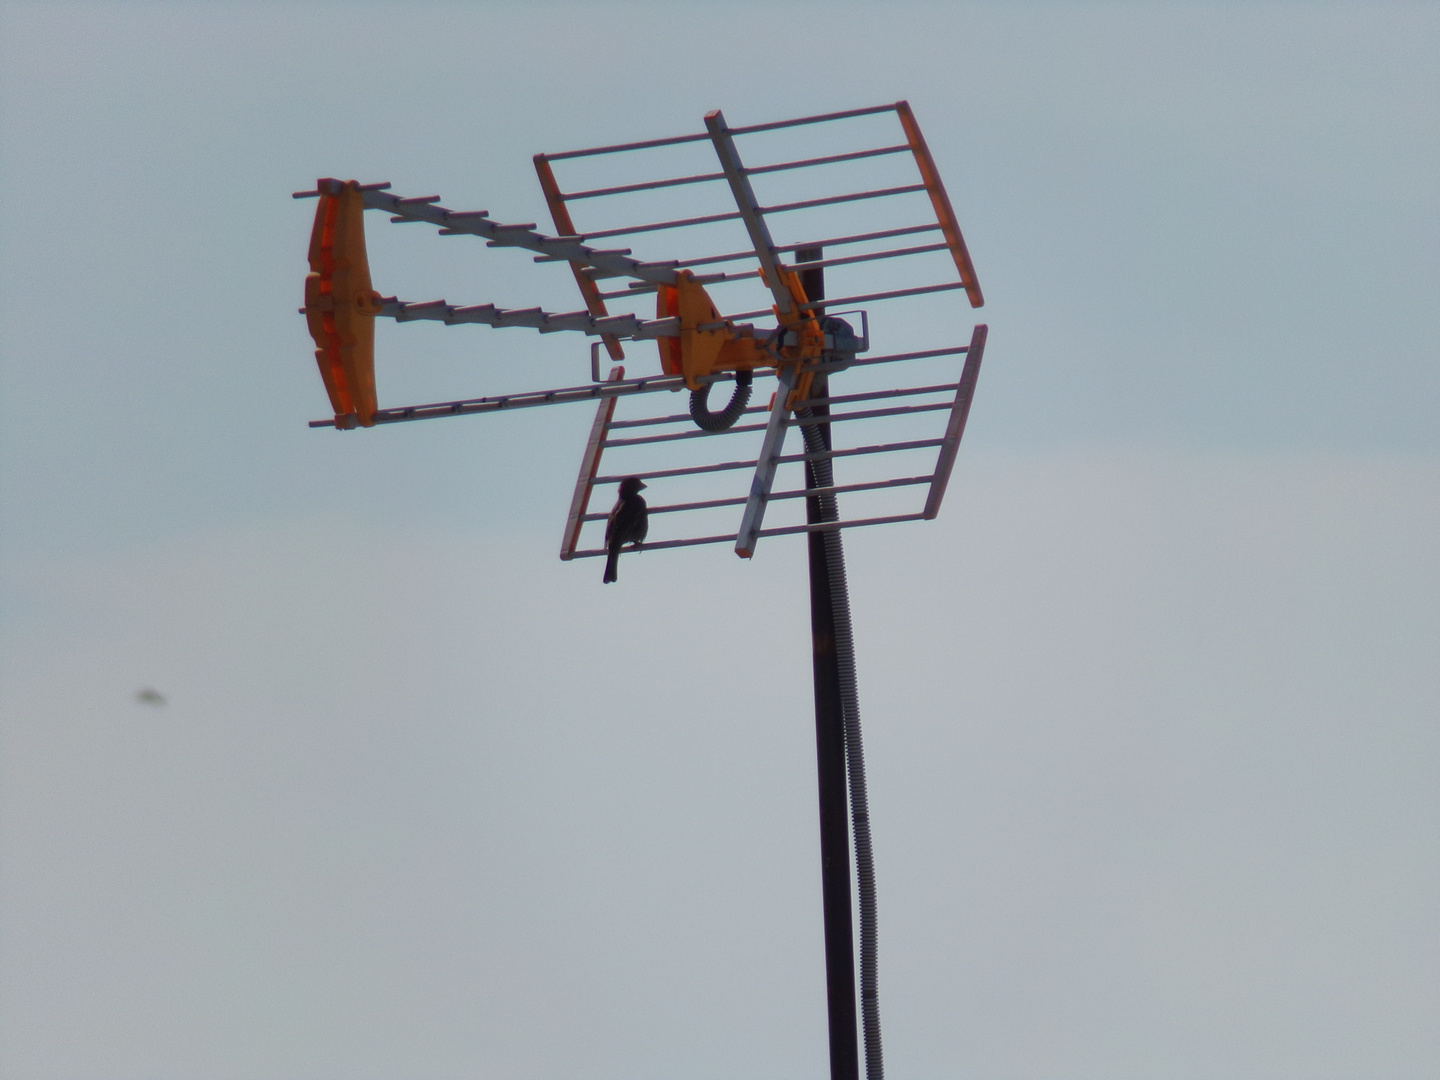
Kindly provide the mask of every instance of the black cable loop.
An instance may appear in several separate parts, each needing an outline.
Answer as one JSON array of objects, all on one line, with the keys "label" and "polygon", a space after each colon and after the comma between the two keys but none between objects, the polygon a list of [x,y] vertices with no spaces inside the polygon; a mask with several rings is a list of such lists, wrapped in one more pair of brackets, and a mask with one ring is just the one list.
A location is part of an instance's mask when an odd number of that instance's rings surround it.
[{"label": "black cable loop", "polygon": [[743,414],[749,402],[752,390],[753,373],[747,369],[735,372],[735,387],[728,405],[720,412],[712,412],[707,407],[710,383],[690,393],[689,413],[697,426],[706,431],[718,433],[730,429]]}]

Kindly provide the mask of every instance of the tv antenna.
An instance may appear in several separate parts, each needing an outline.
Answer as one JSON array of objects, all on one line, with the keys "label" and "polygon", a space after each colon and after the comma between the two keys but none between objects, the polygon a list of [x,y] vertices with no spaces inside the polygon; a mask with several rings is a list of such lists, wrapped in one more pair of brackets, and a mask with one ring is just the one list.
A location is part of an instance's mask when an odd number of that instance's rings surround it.
[{"label": "tv antenna", "polygon": [[[862,1027],[866,1080],[884,1080],[879,1018],[875,883],[842,530],[936,518],[952,473],[983,357],[988,327],[975,324],[965,344],[954,338],[955,307],[943,293],[960,292],[977,309],[983,296],[954,211],[911,107],[902,100],[892,104],[731,128],[719,110],[706,114],[704,132],[534,156],[534,165],[556,232],[494,221],[487,211],[448,210],[437,196],[401,197],[388,184],[324,179],[295,198],[319,198],[310,244],[304,313],[334,416],[310,426],[349,429],[586,401],[597,404],[561,539],[562,561],[607,555],[605,546],[583,546],[607,515],[588,510],[592,493],[634,476],[677,498],[648,508],[663,521],[642,551],[726,543],[748,560],[764,538],[803,533],[808,542],[831,1080],[858,1080]],[[590,380],[576,385],[400,407],[378,406],[374,364],[374,319],[425,320],[590,336]],[[385,297],[371,287],[363,222],[365,209],[532,254],[536,263],[568,263],[585,308],[567,312]],[[602,377],[599,352],[623,361],[625,345],[654,341],[659,370],[629,377],[618,362]],[[689,391],[686,413],[638,408],[657,392]],[[858,891],[860,978],[858,1027],[851,875],[851,828]],[[842,519],[837,496],[875,503],[867,512]],[[775,380],[767,405],[749,404],[755,378]],[[856,285],[848,295],[827,295],[827,271]],[[717,385],[731,389],[728,405],[712,411],[708,395]],[[637,258],[634,248],[599,246],[620,237],[662,258]],[[856,470],[854,480],[836,482],[834,461]],[[615,417],[621,399],[637,399],[637,414]],[[655,177],[666,161],[698,170]],[[872,337],[904,347],[872,356]],[[895,502],[913,487],[923,491],[921,505]],[[786,436],[798,427],[801,444],[786,453]],[[577,227],[578,203],[596,224]],[[635,220],[672,205],[675,216]],[[835,426],[863,435],[837,440]],[[766,523],[771,508],[790,518]],[[781,159],[749,164],[756,153]],[[795,483],[775,489],[782,472]]]}]

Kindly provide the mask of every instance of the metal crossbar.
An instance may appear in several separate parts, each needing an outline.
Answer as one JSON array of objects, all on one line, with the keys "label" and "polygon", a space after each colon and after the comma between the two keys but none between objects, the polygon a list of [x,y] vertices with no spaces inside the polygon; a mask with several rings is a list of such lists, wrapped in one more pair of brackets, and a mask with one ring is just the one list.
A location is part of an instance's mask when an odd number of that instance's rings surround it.
[{"label": "metal crossbar", "polygon": [[918,192],[927,190],[924,184],[919,184],[872,190],[757,208],[764,214],[774,214],[856,201],[887,197]]},{"label": "metal crossbar", "polygon": [[[769,497],[769,501],[802,498],[825,494],[829,495],[929,484],[935,479],[933,473],[924,476],[908,477],[879,481],[862,482],[819,488],[809,488],[773,493]],[[727,507],[745,504],[747,500],[742,497],[733,497],[674,504],[649,506],[647,511],[650,515]],[[583,515],[581,519],[586,522],[605,520],[609,514],[596,513]],[[658,474],[646,473],[646,479],[654,479]],[[592,480],[592,484],[599,486],[600,480]]]},{"label": "metal crossbar", "polygon": [[[963,283],[956,282],[848,296],[811,302],[799,305],[802,310],[815,310],[940,292],[964,289]],[[766,309],[753,310],[725,315],[722,321],[703,324],[698,328],[702,331],[718,329],[728,322],[762,317],[768,313]]]},{"label": "metal crossbar", "polygon": [[787,268],[797,272],[822,269],[830,267],[868,262],[948,250],[948,246],[943,243],[894,249],[878,252],[789,264]]},{"label": "metal crossbar", "polygon": [[[859,519],[777,527],[759,530],[756,537],[770,537],[802,533],[835,531],[845,529],[923,520],[923,513],[911,513]],[[728,533],[703,537],[646,542],[641,550],[649,551],[734,542],[736,538]],[[607,554],[606,548],[576,550],[569,558],[576,559],[603,556]]]},{"label": "metal crossbar", "polygon": [[[644,378],[601,383],[552,390],[477,398],[377,410],[373,417],[376,425],[461,415],[466,415],[576,402],[684,389],[685,383],[682,376],[655,376]],[[309,421],[309,428],[335,427],[335,420]]]},{"label": "metal crossbar", "polygon": [[761,424],[737,425],[719,432],[712,432],[699,429],[658,435],[612,440],[607,440],[605,444],[606,448],[642,445],[665,442],[690,440],[700,438],[715,437],[764,430],[767,425]]}]

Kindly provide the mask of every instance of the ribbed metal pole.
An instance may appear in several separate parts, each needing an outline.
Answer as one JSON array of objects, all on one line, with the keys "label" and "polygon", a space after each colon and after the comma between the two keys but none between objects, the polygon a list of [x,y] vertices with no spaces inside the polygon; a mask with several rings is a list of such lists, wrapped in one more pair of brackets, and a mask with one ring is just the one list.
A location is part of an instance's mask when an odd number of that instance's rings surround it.
[{"label": "ribbed metal pole", "polygon": [[[850,866],[849,808],[845,746],[844,718],[830,572],[825,533],[810,532],[808,542],[822,878],[822,889],[831,1080],[859,1080],[859,1061]],[[801,280],[809,301],[824,299],[823,269],[804,272]],[[823,521],[820,498],[807,498],[807,523]],[[815,377],[810,394],[812,400],[827,396],[823,375]],[[819,248],[797,251],[797,261],[819,261],[823,256]],[[815,462],[806,462],[806,487],[816,488]],[[830,425],[814,425],[827,450],[830,446]],[[828,406],[815,406],[814,415],[828,415]]]}]

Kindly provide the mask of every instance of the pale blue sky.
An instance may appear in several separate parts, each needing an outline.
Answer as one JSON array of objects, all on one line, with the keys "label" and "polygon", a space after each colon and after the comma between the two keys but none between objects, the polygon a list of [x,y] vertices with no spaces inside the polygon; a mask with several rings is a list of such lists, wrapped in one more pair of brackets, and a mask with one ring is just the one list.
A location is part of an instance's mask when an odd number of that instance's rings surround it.
[{"label": "pale blue sky", "polygon": [[[8,1080],[317,1080],[507,1076],[522,1080],[797,1080],[824,1075],[823,997],[802,544],[774,540],[749,564],[713,547],[628,559],[619,588],[601,589],[598,565],[554,559],[590,410],[579,406],[342,434],[305,428],[326,409],[299,306],[311,206],[288,197],[321,174],[380,181],[509,220],[545,220],[532,153],[694,131],[716,106],[737,124],[909,98],[946,178],[989,303],[935,305],[963,340],[977,316],[992,326],[986,366],[946,508],[939,522],[855,534],[848,543],[880,879],[883,1019],[894,1080],[1417,1080],[1440,1071],[1440,840],[1440,545],[1437,335],[1440,11],[1435,4],[7,4],[0,5],[0,457],[4,574],[0,756],[0,1074]],[[382,327],[379,369],[383,405],[584,381],[584,346],[511,329]],[[469,240],[395,230],[371,215],[376,287],[408,297],[576,307],[567,274]],[[168,696],[163,709],[135,702],[147,684]]]}]

